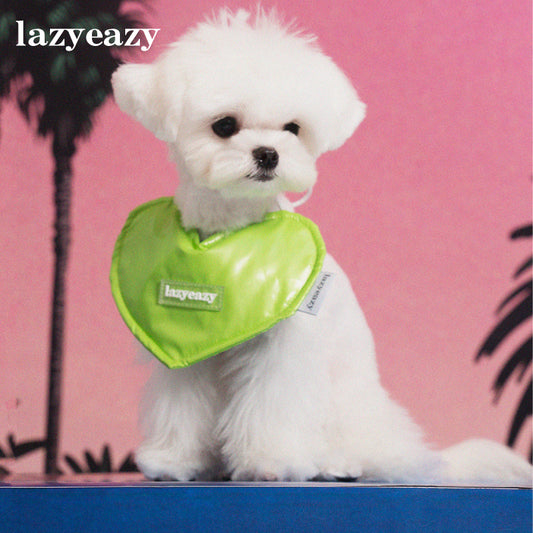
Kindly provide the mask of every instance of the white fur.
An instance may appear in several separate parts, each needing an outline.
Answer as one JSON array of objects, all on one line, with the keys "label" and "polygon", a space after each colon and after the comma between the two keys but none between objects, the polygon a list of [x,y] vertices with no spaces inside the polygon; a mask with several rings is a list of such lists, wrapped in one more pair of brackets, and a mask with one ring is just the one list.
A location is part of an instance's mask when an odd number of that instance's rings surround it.
[{"label": "white fur", "polygon": [[[184,370],[170,370],[158,363],[148,384],[141,417],[145,439],[136,454],[137,463],[149,478],[210,479],[229,474],[234,480],[292,480],[350,478],[396,482],[530,484],[532,471],[526,462],[502,446],[484,441],[467,443],[440,453],[427,446],[419,429],[404,410],[391,400],[380,383],[371,334],[345,274],[328,254],[323,269],[337,274],[317,317],[300,312],[252,340]],[[196,227],[204,237],[219,230],[234,229],[261,220],[266,212],[278,208],[277,195],[286,191],[303,191],[312,187],[316,179],[315,160],[320,154],[343,144],[363,118],[365,109],[345,75],[318,49],[313,38],[286,30],[272,14],[259,13],[254,22],[241,10],[235,16],[223,10],[216,19],[194,27],[152,65],[124,65],[112,76],[117,104],[167,143],[181,177],[175,199],[186,227]],[[250,152],[258,146],[272,147],[280,154],[272,181],[255,181],[248,178],[257,168]],[[210,125],[228,114],[237,118],[241,131],[226,140],[215,136]],[[302,126],[298,137],[282,128],[291,121]]]}]

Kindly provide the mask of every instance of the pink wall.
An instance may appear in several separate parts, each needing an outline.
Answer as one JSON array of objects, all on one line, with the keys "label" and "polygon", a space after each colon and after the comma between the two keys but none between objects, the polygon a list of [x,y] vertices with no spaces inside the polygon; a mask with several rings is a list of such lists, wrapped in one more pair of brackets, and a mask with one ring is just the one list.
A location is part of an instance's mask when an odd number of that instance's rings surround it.
[{"label": "pink wall", "polygon": [[[528,244],[509,241],[510,230],[531,220],[531,6],[521,0],[443,3],[418,0],[399,2],[317,1],[313,3],[279,0],[278,8],[317,36],[324,50],[344,68],[368,106],[367,119],[342,149],[324,156],[319,163],[319,180],[313,198],[300,210],[319,224],[329,249],[348,273],[376,338],[379,364],[386,386],[426,429],[429,440],[443,446],[472,435],[503,440],[524,384],[514,382],[495,407],[489,387],[515,340],[493,357],[475,365],[474,354],[495,320],[494,309],[513,286],[510,276],[530,251]],[[173,193],[178,178],[167,158],[165,145],[127,117],[109,100],[101,110],[91,139],[81,145],[74,162],[73,241],[68,280],[68,309],[61,448],[79,459],[85,447],[97,453],[105,441],[111,443],[116,461],[135,446],[137,402],[148,369],[134,362],[134,341],[116,311],[109,292],[108,271],[114,241],[129,211],[144,200]],[[51,288],[52,182],[49,143],[35,140],[12,103],[2,108],[0,150],[0,254],[2,269],[0,280],[0,447],[9,432],[21,440],[44,436],[47,371],[48,304]],[[209,0],[157,0],[148,25],[162,28],[152,51],[136,59],[149,60],[190,25],[217,6]],[[21,471],[41,471],[42,456],[35,454],[9,467]],[[518,448],[525,453],[531,437],[522,432]],[[247,5],[229,1],[229,7]]]}]

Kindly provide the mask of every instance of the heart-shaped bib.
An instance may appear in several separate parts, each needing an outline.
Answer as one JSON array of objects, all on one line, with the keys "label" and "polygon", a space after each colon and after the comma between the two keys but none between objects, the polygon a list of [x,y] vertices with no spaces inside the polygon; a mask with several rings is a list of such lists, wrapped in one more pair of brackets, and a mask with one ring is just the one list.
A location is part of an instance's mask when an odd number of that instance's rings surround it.
[{"label": "heart-shaped bib", "polygon": [[157,357],[170,368],[185,367],[237,345],[267,330],[280,321],[294,314],[320,272],[325,254],[325,246],[316,224],[299,214],[280,211],[267,214],[264,220],[236,231],[218,233],[201,242],[196,230],[185,231],[180,222],[180,214],[172,198],[161,198],[139,206],[129,216],[115,246],[110,276],[112,292],[121,315],[135,336]]}]

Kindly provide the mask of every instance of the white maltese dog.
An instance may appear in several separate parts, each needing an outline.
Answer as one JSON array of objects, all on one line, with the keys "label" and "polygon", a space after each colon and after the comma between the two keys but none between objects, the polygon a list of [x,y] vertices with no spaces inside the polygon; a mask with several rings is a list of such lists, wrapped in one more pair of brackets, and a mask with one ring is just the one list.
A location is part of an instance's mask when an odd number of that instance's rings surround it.
[{"label": "white maltese dog", "polygon": [[[392,482],[526,484],[532,482],[529,463],[500,444],[474,439],[438,453],[424,443],[422,433],[404,410],[391,400],[379,381],[372,336],[346,275],[329,254],[324,259],[323,270],[334,275],[317,315],[298,312],[252,339],[186,368],[170,369],[158,362],[148,385],[140,419],[145,438],[135,455],[138,466],[148,478],[187,480],[199,479],[266,480],[356,479]],[[274,14],[259,12],[253,21],[244,10],[234,15],[224,10],[215,19],[195,26],[152,64],[125,64],[113,76],[114,93],[118,106],[166,142],[181,177],[175,199],[184,229],[195,229],[203,240],[214,233],[242,228],[262,220],[268,212],[292,207],[282,193],[310,191],[317,177],[315,162],[322,153],[340,147],[352,134],[365,115],[365,108],[346,76],[317,46],[314,39],[281,25]]]}]

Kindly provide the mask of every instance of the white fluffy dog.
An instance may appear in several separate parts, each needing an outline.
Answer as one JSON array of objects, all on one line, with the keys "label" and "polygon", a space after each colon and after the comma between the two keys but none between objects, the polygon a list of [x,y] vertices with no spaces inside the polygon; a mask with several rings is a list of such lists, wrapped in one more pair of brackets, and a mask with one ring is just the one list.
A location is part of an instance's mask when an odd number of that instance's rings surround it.
[{"label": "white fluffy dog", "polygon": [[[257,337],[188,368],[171,370],[158,363],[148,384],[141,418],[145,439],[136,454],[137,463],[147,477],[186,480],[229,476],[234,480],[277,480],[350,479],[413,482],[530,484],[531,467],[521,458],[499,444],[475,440],[438,453],[423,442],[422,433],[404,410],[391,400],[379,381],[372,336],[346,276],[329,254],[324,261],[324,270],[336,274],[317,316],[298,312]],[[259,13],[252,22],[248,13],[222,11],[217,18],[194,27],[152,64],[123,64],[112,77],[116,103],[166,143],[179,170],[180,182],[175,198],[185,228],[196,228],[203,238],[215,232],[237,229],[262,220],[266,213],[289,206],[281,193],[309,191],[317,177],[315,161],[323,153],[341,146],[364,118],[365,109],[348,79],[310,38],[281,25],[273,14]]]}]

